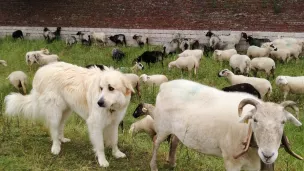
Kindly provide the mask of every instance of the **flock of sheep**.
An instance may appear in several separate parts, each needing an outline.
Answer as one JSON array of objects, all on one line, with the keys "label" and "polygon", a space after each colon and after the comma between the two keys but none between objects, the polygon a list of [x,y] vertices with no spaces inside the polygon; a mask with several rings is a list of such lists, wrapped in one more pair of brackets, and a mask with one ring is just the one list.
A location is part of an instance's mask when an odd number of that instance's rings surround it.
[{"label": "flock of sheep", "polygon": [[[166,93],[166,90],[173,89],[178,89],[195,86],[199,88],[198,92],[210,96],[210,102],[202,103],[202,108],[206,107],[206,114],[208,105],[213,109],[216,104],[220,105],[222,111],[229,111],[225,113],[218,110],[219,115],[224,115],[233,110],[231,106],[237,106],[241,100],[230,100],[235,99],[252,98],[252,96],[244,94],[223,93],[222,91],[198,84],[190,81],[180,80],[168,82],[168,78],[164,75],[148,75],[144,74],[137,76],[137,71],[145,69],[141,62],[145,62],[150,68],[150,64],[161,62],[163,67],[163,59],[169,54],[181,52],[177,55],[177,59],[168,64],[169,69],[175,67],[181,70],[182,74],[186,69],[191,75],[192,69],[195,75],[201,65],[205,65],[201,61],[205,51],[212,51],[214,60],[219,62],[221,66],[223,62],[227,61],[231,67],[231,71],[223,68],[218,74],[219,77],[226,77],[232,86],[223,88],[224,91],[245,92],[253,95],[257,97],[253,102],[243,102],[258,106],[256,110],[265,110],[276,111],[280,106],[271,107],[261,105],[266,98],[265,96],[270,97],[272,89],[270,78],[275,78],[275,61],[286,63],[293,59],[299,61],[299,55],[304,51],[304,40],[292,38],[279,38],[274,40],[254,38],[244,33],[232,33],[228,36],[219,36],[208,30],[206,36],[210,38],[208,46],[200,44],[198,40],[190,39],[174,38],[171,42],[163,44],[163,51],[146,51],[134,60],[134,66],[130,67],[121,67],[117,69],[125,73],[126,76],[131,82],[140,97],[140,90],[139,86],[140,80],[147,85],[156,86],[161,86],[155,105],[144,103],[139,104],[132,116],[137,117],[143,115],[147,116],[131,125],[129,132],[133,134],[142,131],[146,132],[153,139],[154,143],[153,157],[150,164],[152,170],[157,170],[156,161],[156,154],[159,143],[169,136],[168,132],[172,133],[170,152],[168,157],[170,165],[175,165],[175,153],[176,147],[179,141],[188,146],[204,153],[217,155],[219,152],[214,149],[210,151],[200,148],[199,144],[194,142],[195,135],[199,137],[203,134],[196,131],[198,127],[204,130],[204,125],[213,121],[210,118],[200,117],[199,121],[204,120],[204,123],[197,122],[197,118],[185,118],[183,112],[187,113],[192,106],[188,103],[196,103],[195,98],[190,102],[185,101],[181,102],[177,97],[181,97],[182,94]],[[117,45],[126,45],[126,40],[125,35],[121,34],[114,35],[107,38],[105,34],[101,32],[92,34],[77,32],[78,39],[74,36],[69,36],[66,40],[66,44],[70,46],[74,44],[79,40],[83,45],[90,45],[94,42],[106,44],[108,39],[112,41]],[[276,84],[284,94],[284,101],[286,100],[288,93],[300,94],[304,92],[304,76],[298,76],[294,77],[290,76],[280,75],[275,80]],[[50,54],[49,49],[42,49],[40,50],[27,52],[25,56],[26,62],[30,66],[36,63],[41,66],[60,60],[58,55]],[[16,71],[11,73],[8,77],[11,84],[18,89],[21,88],[26,95],[27,75],[21,71]],[[224,161],[226,169],[237,170],[242,168],[245,164],[232,163],[233,153],[227,149],[232,146],[223,146],[219,150],[225,153]],[[54,33],[45,27],[43,34],[46,41],[50,43],[55,40],[60,38],[60,33],[61,29],[59,26]],[[235,48],[240,41],[243,37],[249,44],[246,55],[238,54]],[[125,58],[125,53],[117,48],[112,49],[112,57],[114,61],[119,61]],[[148,37],[141,35],[134,35],[133,38],[138,44],[140,48],[149,43]],[[193,128],[189,128],[187,136],[182,141],[179,137],[184,136],[184,127],[189,120],[194,124]],[[209,133],[205,132],[205,141],[216,139],[215,143],[222,143],[220,139],[215,137]],[[13,38],[23,38],[23,33],[19,30],[13,33]],[[257,77],[257,72],[266,72],[267,79]],[[170,113],[170,111],[177,111],[169,117],[159,114]],[[185,96],[193,90],[183,89]],[[234,136],[232,131],[229,141],[235,141]],[[285,104],[284,102],[283,107],[291,106],[295,109],[294,104]],[[6,61],[0,60],[0,64],[7,66]],[[102,70],[104,69],[105,65],[96,65]],[[212,149],[210,142],[204,146]],[[182,109],[178,106],[186,106],[190,108]],[[245,130],[239,134],[246,134],[246,128]],[[86,66],[88,69],[95,64]],[[170,102],[170,107],[164,106]],[[232,119],[225,116],[227,121]],[[249,76],[251,71],[254,77]],[[255,159],[251,161],[254,166]],[[223,137],[218,132],[218,137]],[[172,107],[179,108],[175,110]],[[202,110],[198,109],[196,110],[202,112]],[[299,119],[298,110],[297,117]],[[200,142],[203,140],[196,140]]]}]

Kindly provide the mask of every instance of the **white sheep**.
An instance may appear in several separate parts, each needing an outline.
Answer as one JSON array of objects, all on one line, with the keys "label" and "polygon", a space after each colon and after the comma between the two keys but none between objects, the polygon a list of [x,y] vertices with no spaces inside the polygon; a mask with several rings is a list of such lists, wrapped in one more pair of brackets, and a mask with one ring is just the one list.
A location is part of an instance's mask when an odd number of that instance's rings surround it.
[{"label": "white sheep", "polygon": [[249,47],[247,51],[247,56],[251,57],[249,58],[262,57],[268,57],[271,51],[272,50],[276,50],[276,48],[273,44],[269,44],[271,45],[267,47],[250,46]]},{"label": "white sheep", "polygon": [[299,58],[299,56],[302,51],[302,47],[299,45],[295,43],[296,44],[290,44],[282,42],[281,43],[277,42],[278,43],[267,42],[269,43],[264,43],[261,47],[267,48],[270,47],[271,44],[274,44],[277,49],[286,49],[290,51],[290,57],[291,55],[294,59],[298,60]]},{"label": "white sheep", "polygon": [[261,98],[262,100],[267,93],[268,97],[269,99],[271,92],[272,94],[272,88],[271,83],[267,80],[263,78],[249,77],[248,77],[241,75],[237,75],[233,74],[230,70],[226,69],[223,70],[218,73],[219,78],[220,77],[226,77],[232,86],[233,85],[234,85],[242,83],[248,83],[252,85],[255,89],[257,89],[261,96]]},{"label": "white sheep", "polygon": [[275,69],[275,67],[276,69],[274,60],[268,57],[258,57],[260,58],[255,58],[251,60],[250,67],[251,71],[253,71],[255,77],[257,76],[257,72],[260,71],[265,71],[267,76],[267,79],[269,79],[270,75],[272,75],[274,80],[275,74],[274,76]]},{"label": "white sheep", "polygon": [[153,118],[149,115],[148,115],[146,116],[140,120],[135,122],[136,123],[131,124],[129,132],[131,134],[134,136],[136,133],[141,132],[142,132],[142,131],[147,133],[151,138],[152,140],[153,138],[156,134],[154,126],[154,122]]},{"label": "white sheep", "polygon": [[94,41],[95,42],[102,43],[104,46],[106,43],[107,38],[104,32],[94,32],[92,33],[92,37]]},{"label": "white sheep", "polygon": [[22,88],[25,95],[26,93],[26,87],[28,80],[27,76],[24,72],[20,71],[15,71],[11,73],[7,78],[12,85],[19,91],[19,88]]},{"label": "white sheep", "polygon": [[182,73],[185,69],[189,72],[189,76],[190,75],[192,70],[194,69],[194,75],[196,75],[199,65],[199,62],[198,62],[196,57],[194,56],[189,56],[187,57],[181,57],[176,60],[171,62],[168,64],[168,68],[170,69],[174,67],[181,69]]},{"label": "white sheep", "polygon": [[[270,164],[274,163],[278,156],[278,150],[281,144],[282,137],[286,137],[283,133],[285,121],[289,121],[297,126],[301,126],[301,122],[296,119],[292,114],[288,112],[285,108],[295,106],[294,102],[289,101],[279,104],[268,102],[264,102],[249,94],[237,92],[226,92],[187,80],[174,80],[160,85],[160,90],[157,96],[154,114],[154,123],[156,134],[150,165],[151,171],[157,171],[157,152],[161,142],[165,140],[168,135],[173,134],[186,146],[204,154],[223,157],[226,171],[255,170],[263,170],[260,160],[264,163]],[[251,141],[255,139],[257,147],[249,146]],[[244,140],[246,140],[246,147],[248,144],[248,148],[244,149]],[[245,123],[249,120],[249,124]],[[252,139],[248,138],[252,135]]]},{"label": "white sheep", "polygon": [[292,76],[278,76],[276,79],[276,84],[284,94],[284,101],[285,101],[289,92],[295,94],[303,94],[304,92],[304,76],[290,77]]},{"label": "white sheep", "polygon": [[7,66],[7,62],[4,60],[0,60],[0,64],[4,66]]},{"label": "white sheep", "polygon": [[28,65],[32,65],[35,61],[36,63],[35,54],[40,53],[47,55],[50,54],[49,50],[44,48],[38,51],[30,51],[26,53],[25,58],[27,66]]},{"label": "white sheep", "polygon": [[38,53],[34,55],[35,59],[38,64],[42,66],[42,65],[46,65],[54,62],[58,62],[59,58],[58,55],[53,54],[51,55],[46,55],[39,53]]},{"label": "white sheep", "polygon": [[227,50],[215,50],[213,54],[213,58],[217,61],[220,61],[222,65],[223,60],[224,61],[229,61],[231,57],[232,56],[238,53],[237,52],[235,49],[229,49]]},{"label": "white sheep", "polygon": [[195,57],[199,63],[199,61],[200,61],[203,55],[203,50],[196,49],[194,50],[186,50],[179,54],[178,53],[178,57],[184,57],[191,56],[195,56]]},{"label": "white sheep", "polygon": [[290,58],[291,60],[290,50],[286,49],[278,49],[275,51],[271,51],[270,53],[270,57],[276,60],[279,60],[283,62],[289,62]]},{"label": "white sheep", "polygon": [[128,72],[137,73],[139,71],[144,69],[144,68],[143,64],[139,62],[135,62],[134,66],[130,67],[121,67],[116,70],[118,70],[124,73],[130,73]]},{"label": "white sheep", "polygon": [[243,74],[248,75],[250,70],[250,65],[251,61],[249,57],[247,55],[243,55],[235,54],[230,57],[229,64],[231,67],[233,72],[236,73],[240,72],[240,74]]},{"label": "white sheep", "polygon": [[139,90],[140,82],[139,77],[135,74],[130,73],[126,73],[124,74],[131,83],[133,88],[136,89],[137,93],[139,97],[141,96],[140,93],[140,88]]},{"label": "white sheep", "polygon": [[149,76],[145,74],[143,74],[140,76],[140,80],[141,78],[143,82],[148,85],[153,85],[158,86],[162,84],[163,83],[168,81],[168,78],[164,75],[149,75]]}]

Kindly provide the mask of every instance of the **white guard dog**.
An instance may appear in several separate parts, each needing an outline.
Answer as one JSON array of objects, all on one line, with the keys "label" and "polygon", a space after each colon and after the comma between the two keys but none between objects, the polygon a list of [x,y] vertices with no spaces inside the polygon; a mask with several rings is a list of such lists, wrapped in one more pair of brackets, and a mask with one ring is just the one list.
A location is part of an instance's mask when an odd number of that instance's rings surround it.
[{"label": "white guard dog", "polygon": [[127,156],[119,150],[117,145],[118,141],[118,126],[124,117],[131,98],[131,92],[134,92],[131,83],[121,72],[106,68],[105,72],[95,67],[88,69],[74,65],[62,62],[58,62],[41,67],[35,74],[33,82],[33,88],[30,94],[25,96],[18,93],[12,93],[5,97],[6,110],[6,114],[11,115],[17,115],[21,114],[31,119],[42,118],[46,120],[50,130],[51,137],[53,142],[51,152],[56,155],[61,151],[61,142],[69,142],[70,140],[64,137],[64,123],[73,110],[80,115],[87,123],[91,141],[97,156],[100,166],[105,167],[110,166],[105,157],[104,150],[104,145],[112,147],[112,153],[114,157],[119,158]]}]

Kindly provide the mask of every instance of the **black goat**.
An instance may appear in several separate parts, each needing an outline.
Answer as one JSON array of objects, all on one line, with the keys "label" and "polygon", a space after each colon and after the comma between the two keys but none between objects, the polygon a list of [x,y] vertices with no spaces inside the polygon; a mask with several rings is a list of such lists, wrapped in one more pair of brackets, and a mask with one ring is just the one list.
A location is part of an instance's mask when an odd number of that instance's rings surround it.
[{"label": "black goat", "polygon": [[125,57],[125,53],[122,51],[116,48],[115,47],[112,51],[112,59],[116,61],[121,61],[123,57],[124,58]]},{"label": "black goat", "polygon": [[126,39],[124,34],[116,34],[118,35],[110,36],[109,39],[113,42],[114,42],[116,46],[119,44],[127,46],[126,45]]},{"label": "black goat", "polygon": [[21,38],[19,39],[24,39],[23,34],[24,33],[20,30],[17,30],[13,32],[12,35],[13,38],[16,39]]},{"label": "black goat", "polygon": [[228,92],[243,92],[251,94],[258,97],[260,100],[261,98],[260,94],[251,84],[247,83],[240,83],[242,84],[238,84],[227,87],[225,87],[221,90]]},{"label": "black goat", "polygon": [[164,54],[160,51],[145,51],[144,53],[137,58],[136,59],[137,62],[141,62],[142,61],[148,64],[149,68],[150,67],[150,63],[152,63],[161,62],[163,67],[163,60]]},{"label": "black goat", "polygon": [[267,42],[271,42],[270,40],[266,38],[265,39],[255,38],[251,37],[253,36],[249,36],[245,33],[243,32],[241,33],[242,37],[247,41],[245,42],[248,42],[250,46],[256,46],[261,47],[262,44]]}]

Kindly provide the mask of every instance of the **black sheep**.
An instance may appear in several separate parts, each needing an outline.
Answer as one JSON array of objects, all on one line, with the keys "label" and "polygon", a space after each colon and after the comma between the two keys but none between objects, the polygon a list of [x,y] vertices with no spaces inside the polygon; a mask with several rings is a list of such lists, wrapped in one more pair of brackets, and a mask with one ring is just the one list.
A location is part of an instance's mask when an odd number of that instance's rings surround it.
[{"label": "black sheep", "polygon": [[116,48],[115,47],[112,51],[112,59],[116,61],[121,61],[123,57],[124,58],[125,57],[125,53],[120,50]]},{"label": "black sheep", "polygon": [[119,44],[127,46],[126,45],[126,39],[124,34],[116,34],[118,35],[110,36],[109,39],[113,42],[114,42],[116,46]]},{"label": "black sheep", "polygon": [[258,97],[260,100],[261,98],[260,94],[251,84],[247,83],[240,83],[242,84],[238,84],[227,87],[225,87],[221,90],[228,92],[243,92],[251,94]]},{"label": "black sheep", "polygon": [[150,67],[150,63],[152,63],[161,62],[163,67],[163,58],[164,54],[160,51],[146,51],[136,59],[138,63],[139,62],[141,62],[142,61],[148,64],[149,68]]},{"label": "black sheep", "polygon": [[12,35],[13,38],[16,39],[21,38],[19,39],[24,39],[23,34],[24,33],[20,30],[17,30],[13,32]]},{"label": "black sheep", "polygon": [[246,33],[242,32],[241,34],[242,36],[246,41],[247,42],[248,42],[250,46],[256,46],[261,47],[262,43],[268,42],[272,42],[270,40],[265,38],[266,39],[253,38],[252,36],[248,36]]}]

